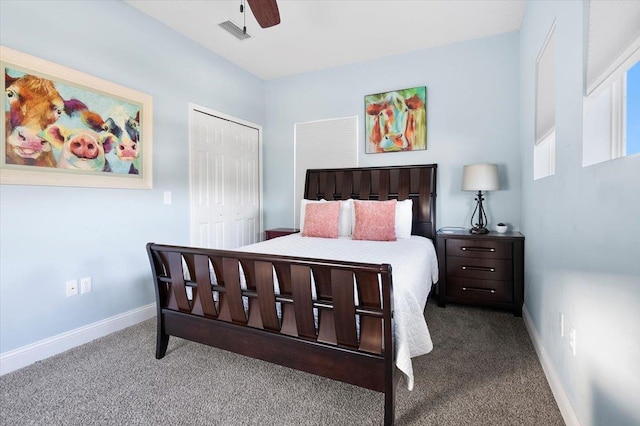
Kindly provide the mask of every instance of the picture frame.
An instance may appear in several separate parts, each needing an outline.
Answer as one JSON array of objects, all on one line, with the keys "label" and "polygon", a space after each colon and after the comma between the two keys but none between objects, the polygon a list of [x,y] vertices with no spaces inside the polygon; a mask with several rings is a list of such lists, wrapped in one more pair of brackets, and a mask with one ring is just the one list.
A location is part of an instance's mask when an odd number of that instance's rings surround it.
[{"label": "picture frame", "polygon": [[63,186],[138,189],[152,189],[152,96],[0,45],[0,72],[5,84],[4,102],[5,106],[5,119],[0,130],[3,138],[0,148],[0,184]]},{"label": "picture frame", "polygon": [[364,96],[365,112],[365,154],[377,153],[427,150],[427,134],[426,109],[427,99],[426,86],[410,88],[368,95]]}]

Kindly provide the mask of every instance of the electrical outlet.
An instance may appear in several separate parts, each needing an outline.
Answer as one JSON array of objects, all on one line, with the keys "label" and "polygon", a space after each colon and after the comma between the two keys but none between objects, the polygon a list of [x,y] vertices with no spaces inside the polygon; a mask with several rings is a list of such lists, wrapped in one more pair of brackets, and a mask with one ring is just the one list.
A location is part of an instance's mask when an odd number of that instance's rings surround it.
[{"label": "electrical outlet", "polygon": [[564,317],[563,313],[560,313],[559,316],[559,328],[560,336],[564,338],[565,334],[564,327]]},{"label": "electrical outlet", "polygon": [[81,294],[84,294],[92,291],[92,282],[91,277],[84,277],[80,279],[80,290]]},{"label": "electrical outlet", "polygon": [[78,284],[77,280],[73,279],[75,280],[70,280],[66,282],[66,297],[69,297],[74,296],[78,294]]},{"label": "electrical outlet", "polygon": [[573,355],[575,356],[576,354],[576,329],[572,326],[570,326],[569,333],[569,346]]}]

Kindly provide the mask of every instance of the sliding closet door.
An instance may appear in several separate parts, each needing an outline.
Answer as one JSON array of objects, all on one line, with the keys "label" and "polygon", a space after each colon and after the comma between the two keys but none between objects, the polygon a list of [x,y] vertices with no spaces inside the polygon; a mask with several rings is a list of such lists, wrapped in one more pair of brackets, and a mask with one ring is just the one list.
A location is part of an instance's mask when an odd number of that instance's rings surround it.
[{"label": "sliding closet door", "polygon": [[260,241],[261,230],[260,181],[260,126],[234,121],[230,117],[198,108],[192,108],[190,112],[190,146],[191,242],[193,246],[221,249],[230,249]]}]

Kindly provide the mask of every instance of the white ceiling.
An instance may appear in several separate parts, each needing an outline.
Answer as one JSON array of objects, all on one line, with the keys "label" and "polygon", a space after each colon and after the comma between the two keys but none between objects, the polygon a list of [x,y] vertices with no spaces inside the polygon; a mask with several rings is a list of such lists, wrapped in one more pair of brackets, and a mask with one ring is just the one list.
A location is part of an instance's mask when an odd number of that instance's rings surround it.
[{"label": "white ceiling", "polygon": [[249,9],[246,15],[246,26],[250,39],[240,41],[217,25],[229,19],[242,29],[243,17],[239,10],[241,0],[124,0],[129,4],[197,42],[210,50],[263,79],[267,80],[354,63],[376,58],[518,30],[524,13],[524,0],[278,0],[281,21],[279,25],[265,29],[260,28]]}]

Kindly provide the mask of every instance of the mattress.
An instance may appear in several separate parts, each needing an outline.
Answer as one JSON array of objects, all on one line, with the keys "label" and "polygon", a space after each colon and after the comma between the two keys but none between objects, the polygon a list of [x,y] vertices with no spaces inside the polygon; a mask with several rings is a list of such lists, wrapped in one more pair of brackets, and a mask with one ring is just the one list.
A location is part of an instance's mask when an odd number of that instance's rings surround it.
[{"label": "mattress", "polygon": [[376,241],[354,240],[346,236],[337,239],[304,237],[297,233],[234,249],[240,251],[267,254],[273,254],[324,259],[371,263],[387,263],[392,266],[394,306],[396,365],[405,376],[407,388],[412,390],[414,382],[411,358],[428,353],[434,348],[424,314],[424,310],[432,284],[438,281],[438,268],[436,252],[430,239],[414,235],[407,239],[399,239],[395,241]]}]

